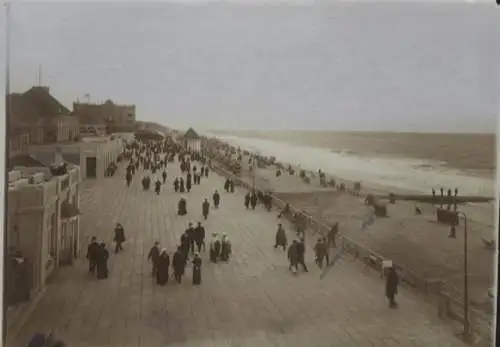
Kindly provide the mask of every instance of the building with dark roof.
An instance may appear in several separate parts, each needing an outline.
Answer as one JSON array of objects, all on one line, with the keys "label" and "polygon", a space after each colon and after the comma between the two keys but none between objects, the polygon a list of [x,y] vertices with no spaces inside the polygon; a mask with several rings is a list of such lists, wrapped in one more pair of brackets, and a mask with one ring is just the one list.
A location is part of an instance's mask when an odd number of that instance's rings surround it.
[{"label": "building with dark roof", "polygon": [[86,129],[90,127],[94,127],[97,129],[101,129],[104,125],[107,129],[107,133],[122,132],[134,132],[136,125],[136,105],[122,105],[114,103],[112,100],[108,100],[103,103],[85,103],[77,102],[73,103],[73,113],[79,120],[80,126]]},{"label": "building with dark roof", "polygon": [[37,144],[61,142],[73,141],[78,139],[79,135],[79,128],[78,119],[71,114],[71,111],[50,94],[49,87],[41,86],[35,86],[23,93],[13,93],[9,95],[10,109],[8,113],[9,127],[8,132],[9,136],[13,136],[21,134],[29,134],[31,144]]}]

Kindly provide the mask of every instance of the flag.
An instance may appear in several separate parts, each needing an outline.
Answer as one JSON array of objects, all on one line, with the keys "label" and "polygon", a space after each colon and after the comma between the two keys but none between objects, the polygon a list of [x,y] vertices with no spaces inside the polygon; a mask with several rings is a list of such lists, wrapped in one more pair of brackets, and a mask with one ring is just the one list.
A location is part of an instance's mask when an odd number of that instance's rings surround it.
[{"label": "flag", "polygon": [[369,226],[373,225],[375,221],[375,214],[373,213],[371,214],[366,216],[361,222],[360,230],[362,231],[366,230]]},{"label": "flag", "polygon": [[331,259],[329,264],[327,264],[327,265],[323,271],[320,276],[320,279],[323,279],[328,272],[342,256],[344,253],[344,249],[343,247],[339,247],[339,248],[332,259]]}]

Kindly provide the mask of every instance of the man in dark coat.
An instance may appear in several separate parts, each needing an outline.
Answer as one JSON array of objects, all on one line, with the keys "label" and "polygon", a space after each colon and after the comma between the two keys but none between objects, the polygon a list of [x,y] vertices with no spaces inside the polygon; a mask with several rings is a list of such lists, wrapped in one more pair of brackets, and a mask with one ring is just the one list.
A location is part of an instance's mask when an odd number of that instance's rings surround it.
[{"label": "man in dark coat", "polygon": [[210,260],[215,263],[217,263],[218,260],[220,255],[221,244],[219,239],[217,233],[213,233],[212,236],[212,240],[210,246]]},{"label": "man in dark coat", "polygon": [[246,209],[249,209],[250,203],[250,194],[248,191],[244,198],[244,205]]},{"label": "man in dark coat", "polygon": [[202,261],[198,254],[196,253],[192,262],[193,266],[193,274],[192,272],[193,278],[193,285],[200,285],[201,283],[201,269]]},{"label": "man in dark coat", "polygon": [[328,245],[323,238],[319,238],[321,239],[318,239],[316,244],[314,247],[315,257],[316,263],[320,269],[322,269],[325,258],[327,264],[329,263],[328,254],[329,250],[328,249]]},{"label": "man in dark coat", "polygon": [[128,187],[130,186],[132,178],[132,175],[130,171],[127,171],[126,178],[126,182]]},{"label": "man in dark coat", "polygon": [[150,251],[148,255],[147,260],[152,262],[152,276],[156,276],[157,271],[158,267],[158,260],[160,253],[159,242],[156,241]]},{"label": "man in dark coat", "polygon": [[106,279],[108,276],[108,271],[107,262],[109,258],[109,253],[106,247],[105,243],[100,243],[100,248],[97,265],[97,278],[100,279]]},{"label": "man in dark coat", "polygon": [[207,199],[206,198],[202,204],[202,215],[206,221],[209,213],[209,207],[210,207],[209,203]]},{"label": "man in dark coat", "polygon": [[188,223],[188,227],[185,231],[188,237],[189,243],[189,249],[193,255],[195,251],[195,230],[192,223],[190,222]]},{"label": "man in dark coat", "polygon": [[91,238],[91,243],[89,244],[87,254],[87,258],[89,262],[89,273],[94,274],[95,274],[97,263],[99,252],[100,250],[99,245],[96,240],[96,236]]},{"label": "man in dark coat", "polygon": [[232,179],[230,180],[230,184],[229,188],[231,193],[234,193],[235,191],[234,181]]},{"label": "man in dark coat", "polygon": [[123,250],[122,245],[125,240],[124,228],[123,227],[120,223],[116,223],[116,226],[114,230],[114,237],[113,241],[116,243],[115,252],[116,253],[117,253],[122,250]]},{"label": "man in dark coat", "polygon": [[162,286],[167,284],[169,276],[170,259],[165,248],[160,253],[158,260],[157,282],[157,284],[162,285]]},{"label": "man in dark coat", "polygon": [[167,173],[165,169],[162,174],[163,182],[164,183],[166,183],[167,175]]},{"label": "man in dark coat", "polygon": [[337,221],[332,227],[329,232],[328,235],[328,243],[329,247],[333,247],[336,248],[336,240],[339,230],[339,224]]},{"label": "man in dark coat", "polygon": [[143,190],[149,190],[150,186],[150,177],[148,176],[144,176],[141,182],[143,187]]},{"label": "man in dark coat", "polygon": [[220,203],[220,196],[217,190],[216,189],[212,197],[214,205],[215,208],[217,209]]},{"label": "man in dark coat", "polygon": [[186,188],[187,192],[190,192],[192,187],[191,184],[191,179],[187,179],[186,182]]},{"label": "man in dark coat", "polygon": [[252,191],[252,193],[250,197],[250,203],[253,210],[255,210],[255,208],[257,204],[257,196],[255,192],[256,191]]},{"label": "man in dark coat", "polygon": [[174,274],[175,278],[178,283],[181,283],[183,274],[185,270],[186,260],[185,256],[182,251],[181,246],[178,246],[177,250],[174,254],[173,259],[173,264]]},{"label": "man in dark coat", "polygon": [[292,244],[289,246],[287,254],[289,262],[290,262],[289,269],[291,271],[295,273],[297,272],[298,268],[298,244],[296,240],[293,240]]},{"label": "man in dark coat", "polygon": [[189,253],[190,243],[189,236],[186,230],[181,236],[180,239],[180,248],[185,258],[187,258]]},{"label": "man in dark coat", "polygon": [[207,165],[205,168],[205,177],[208,177],[209,171],[209,169]]},{"label": "man in dark coat", "polygon": [[191,172],[188,172],[186,176],[186,187],[189,184],[190,187],[192,183],[192,176]]},{"label": "man in dark coat", "polygon": [[395,301],[395,296],[396,296],[399,283],[399,276],[396,271],[394,267],[390,267],[388,275],[386,281],[386,296],[389,301],[389,307],[393,309],[398,307],[397,303]]},{"label": "man in dark coat", "polygon": [[230,184],[230,180],[228,179],[226,179],[224,186],[224,188],[225,192],[229,192]]},{"label": "man in dark coat", "polygon": [[199,253],[201,250],[203,245],[203,251],[205,251],[205,229],[201,224],[201,222],[198,222],[198,224],[196,228],[195,229],[195,240],[197,247],[197,252]]},{"label": "man in dark coat", "polygon": [[162,183],[161,182],[158,178],[157,181],[155,183],[155,190],[158,196],[160,194],[161,188]]},{"label": "man in dark coat", "polygon": [[283,249],[283,251],[285,251],[287,246],[287,238],[286,233],[281,223],[279,223],[278,226],[275,239],[275,244],[274,248],[282,247]]},{"label": "man in dark coat", "polygon": [[174,186],[174,191],[177,193],[179,190],[179,179],[176,177],[173,184]]},{"label": "man in dark coat", "polygon": [[297,250],[298,264],[300,264],[305,272],[308,272],[308,269],[305,263],[305,248],[304,239],[300,239],[298,243],[297,244]]}]

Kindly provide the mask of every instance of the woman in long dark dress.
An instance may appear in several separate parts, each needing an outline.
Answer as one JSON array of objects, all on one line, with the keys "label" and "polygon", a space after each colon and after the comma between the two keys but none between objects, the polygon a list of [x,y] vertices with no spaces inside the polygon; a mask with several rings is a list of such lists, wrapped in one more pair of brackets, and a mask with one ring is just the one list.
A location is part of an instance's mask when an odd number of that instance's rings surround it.
[{"label": "woman in long dark dress", "polygon": [[179,191],[182,193],[186,192],[185,191],[184,180],[185,179],[181,178],[180,179],[179,185],[180,183]]},{"label": "woman in long dark dress", "polygon": [[97,278],[100,279],[106,279],[108,276],[108,271],[107,262],[109,258],[109,252],[106,248],[106,247],[105,243],[101,243],[98,257],[97,268]]},{"label": "woman in long dark dress", "polygon": [[395,296],[396,296],[399,283],[399,276],[396,271],[394,267],[391,266],[389,269],[389,273],[387,277],[386,284],[386,296],[389,302],[389,307],[393,309],[398,307],[398,306],[395,300]]},{"label": "woman in long dark dress", "polygon": [[174,186],[174,191],[177,193],[179,190],[179,179],[176,177],[173,184]]},{"label": "woman in long dark dress", "polygon": [[162,286],[167,284],[169,275],[170,259],[165,249],[163,249],[160,254],[158,261],[157,280],[157,284],[162,285]]},{"label": "woman in long dark dress", "polygon": [[200,285],[201,283],[201,270],[202,260],[199,256],[197,252],[192,262],[193,266],[193,285]]},{"label": "woman in long dark dress", "polygon": [[178,215],[183,216],[187,214],[187,202],[183,196],[179,201],[178,204]]}]

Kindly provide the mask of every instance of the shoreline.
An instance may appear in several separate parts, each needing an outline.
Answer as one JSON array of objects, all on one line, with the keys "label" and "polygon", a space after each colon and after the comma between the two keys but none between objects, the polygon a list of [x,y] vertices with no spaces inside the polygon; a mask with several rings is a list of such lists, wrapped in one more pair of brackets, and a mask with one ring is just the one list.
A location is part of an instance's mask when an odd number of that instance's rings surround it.
[{"label": "shoreline", "polygon": [[[496,176],[496,165],[495,161],[496,155],[482,155],[485,145],[487,154],[496,148],[494,134],[484,133],[422,133],[410,132],[326,131],[319,130],[315,131],[217,131],[207,132],[212,137],[229,137],[241,139],[248,139],[270,141],[278,143],[324,150],[336,154],[344,154],[362,158],[376,158],[394,160],[422,161],[425,167],[427,163],[439,166],[446,170],[455,170],[463,172],[468,176],[486,179],[494,180]],[[471,138],[477,139],[482,150],[471,145],[469,156],[480,160],[467,161],[460,151],[465,152]],[[419,145],[425,147],[421,152],[414,149],[420,147],[415,145],[416,139]],[[430,145],[437,140],[436,149]],[[457,148],[455,153],[446,147]],[[400,137],[405,137],[404,141]],[[411,138],[406,141],[406,137]],[[395,149],[401,147],[401,150]]]},{"label": "shoreline", "polygon": [[[404,196],[413,195],[431,195],[431,190],[426,191],[419,189],[412,189],[393,186],[369,180],[358,180],[350,179],[334,173],[323,171],[327,182],[331,179],[334,179],[337,185],[343,183],[348,188],[352,188],[356,182],[361,183],[361,191],[367,194],[372,194],[378,196],[387,196],[392,193],[392,194]],[[314,172],[311,170],[302,168],[299,164],[294,164],[280,160],[280,158],[276,158],[276,164],[271,164],[266,169],[271,170],[280,168],[278,166],[284,167],[286,169],[290,165],[294,170],[297,173],[303,170],[307,172],[311,180],[311,183],[308,188],[304,188],[305,191],[312,191],[311,187],[315,186],[318,190],[322,190],[319,184],[318,171]],[[242,152],[248,152],[252,155],[257,155],[266,158],[270,158],[251,149],[229,143],[222,139],[215,137],[216,140],[235,148],[240,148]],[[247,168],[247,162],[248,156],[243,155],[242,166],[242,178],[251,179],[251,174]],[[491,204],[494,200],[494,193],[490,196],[482,195],[471,195],[467,194],[466,196],[473,197],[473,200],[478,200],[477,197],[485,197],[492,200],[487,204]],[[436,194],[439,195],[439,190],[436,188]],[[284,176],[288,175],[285,171]]]}]

